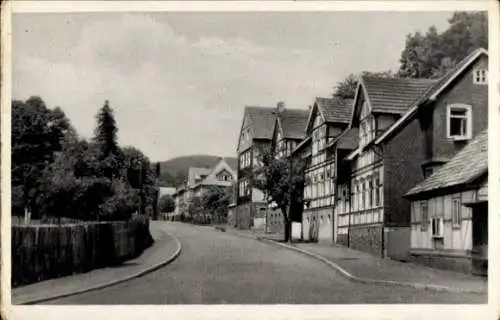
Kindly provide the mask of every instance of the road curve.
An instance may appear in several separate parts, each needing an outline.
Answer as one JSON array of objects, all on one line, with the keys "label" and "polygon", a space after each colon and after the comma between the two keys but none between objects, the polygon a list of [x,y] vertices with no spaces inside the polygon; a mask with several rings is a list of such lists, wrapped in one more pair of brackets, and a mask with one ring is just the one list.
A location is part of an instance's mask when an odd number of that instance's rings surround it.
[{"label": "road curve", "polygon": [[392,303],[487,303],[486,295],[449,293],[393,286],[360,284],[350,281],[326,265],[307,256],[266,243],[218,231],[210,227],[201,227],[178,223],[163,222],[162,228],[179,239],[183,245],[182,254],[172,263],[154,272],[133,280],[104,289],[52,301],[47,304],[247,304],[279,304]]}]

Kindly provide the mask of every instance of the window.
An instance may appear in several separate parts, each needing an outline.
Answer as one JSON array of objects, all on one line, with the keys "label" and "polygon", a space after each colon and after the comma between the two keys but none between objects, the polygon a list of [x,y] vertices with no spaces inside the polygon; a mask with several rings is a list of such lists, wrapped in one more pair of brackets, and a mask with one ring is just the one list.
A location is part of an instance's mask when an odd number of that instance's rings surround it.
[{"label": "window", "polygon": [[374,188],[374,194],[375,192],[374,199],[374,206],[377,207],[380,205],[380,190],[381,192],[380,183],[380,179],[377,172],[377,176],[375,177]]},{"label": "window", "polygon": [[461,203],[460,198],[456,198],[452,199],[452,223],[453,227],[460,227],[461,223]]},{"label": "window", "polygon": [[359,186],[359,196],[360,194],[359,209],[362,210],[363,210],[365,206],[365,186],[364,181],[361,181],[360,185]]},{"label": "window", "polygon": [[422,212],[419,210],[417,210],[417,206],[412,204],[411,209],[411,216],[412,222],[419,223],[422,221]]},{"label": "window", "polygon": [[353,195],[353,204],[354,210],[358,210],[359,208],[359,188],[359,182],[355,182],[355,185]]},{"label": "window", "polygon": [[421,230],[423,231],[427,230],[428,223],[429,219],[428,214],[428,205],[427,201],[423,201],[422,203],[421,201],[421,216],[422,220],[421,225]]},{"label": "window", "polygon": [[240,181],[239,184],[239,194],[240,198],[242,196],[244,196],[244,186],[243,182],[245,181]]},{"label": "window", "polygon": [[471,105],[464,105],[458,104],[456,105],[449,105],[447,115],[447,138],[455,140],[461,140],[470,139],[472,134]]},{"label": "window", "polygon": [[433,171],[433,169],[431,168],[425,168],[424,171],[424,179],[432,175]]},{"label": "window", "polygon": [[249,167],[251,163],[251,150],[248,150],[240,154],[240,167],[241,169]]},{"label": "window", "polygon": [[360,146],[364,146],[365,142],[365,130],[366,132],[365,124],[366,123],[362,122],[359,129],[359,134]]},{"label": "window", "polygon": [[367,188],[368,197],[367,198],[368,203],[367,204],[367,208],[371,208],[373,201],[373,191],[372,193],[373,187],[373,182],[371,178],[369,176],[367,183],[368,187]]},{"label": "window", "polygon": [[432,237],[435,238],[442,238],[443,236],[443,219],[441,218],[433,218],[431,219],[432,227]]},{"label": "window", "polygon": [[486,69],[482,68],[477,68],[479,69],[475,69],[474,72],[473,77],[474,75],[473,82],[475,84],[488,84],[488,72]]}]

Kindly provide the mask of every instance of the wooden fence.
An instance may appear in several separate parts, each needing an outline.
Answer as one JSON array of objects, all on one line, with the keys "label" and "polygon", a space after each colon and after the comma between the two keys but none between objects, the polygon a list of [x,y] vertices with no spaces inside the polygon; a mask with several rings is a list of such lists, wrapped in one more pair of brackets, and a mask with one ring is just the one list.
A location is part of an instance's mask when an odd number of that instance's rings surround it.
[{"label": "wooden fence", "polygon": [[52,225],[30,225],[12,226],[12,287],[15,287],[53,278],[89,271],[96,268],[117,264],[141,254],[153,241],[149,231],[149,222],[147,218],[138,217],[130,221],[124,222],[91,222],[74,224]]}]

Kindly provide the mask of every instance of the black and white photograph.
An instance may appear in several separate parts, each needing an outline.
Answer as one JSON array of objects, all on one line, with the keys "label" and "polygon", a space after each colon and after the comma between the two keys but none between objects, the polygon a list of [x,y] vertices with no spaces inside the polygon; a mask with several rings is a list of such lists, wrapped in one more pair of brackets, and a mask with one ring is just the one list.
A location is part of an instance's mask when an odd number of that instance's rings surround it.
[{"label": "black and white photograph", "polygon": [[[498,17],[498,4],[493,1],[449,1],[416,10],[402,0],[366,8],[323,3],[329,10],[285,6],[246,10],[233,5],[220,10],[198,3],[200,10],[184,9],[178,3],[173,10],[126,4],[116,11],[118,1],[93,2],[96,7],[85,11],[86,3],[65,2],[64,10],[32,9],[12,1],[7,9],[12,11],[7,22],[8,36],[2,31],[2,70],[8,60],[9,73],[2,72],[2,314],[14,320],[13,309],[38,307],[101,306],[101,311],[118,306],[235,306],[309,306],[309,311],[277,319],[332,317],[319,310],[327,305],[356,309],[363,304],[368,318],[371,306],[450,306],[450,310],[473,305],[489,311],[479,318],[493,317],[492,274],[497,273],[490,264],[497,221],[491,188],[500,185],[488,178],[493,158],[491,139],[498,138],[498,123],[491,127],[498,103],[491,94],[497,89],[498,45],[491,42]],[[405,318],[420,316],[417,307]]]}]

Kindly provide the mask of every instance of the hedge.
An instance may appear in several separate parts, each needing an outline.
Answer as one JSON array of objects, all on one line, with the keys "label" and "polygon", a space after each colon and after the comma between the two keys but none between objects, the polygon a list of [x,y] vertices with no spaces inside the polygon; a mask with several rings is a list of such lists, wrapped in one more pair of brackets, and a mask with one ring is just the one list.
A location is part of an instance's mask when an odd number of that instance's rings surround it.
[{"label": "hedge", "polygon": [[30,225],[12,226],[12,287],[18,286],[77,273],[86,272],[97,268],[119,264],[124,261],[138,256],[147,248],[152,245],[153,241],[149,229],[149,218],[139,216],[129,221],[109,222],[92,222],[58,225]]}]

